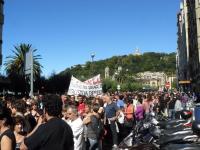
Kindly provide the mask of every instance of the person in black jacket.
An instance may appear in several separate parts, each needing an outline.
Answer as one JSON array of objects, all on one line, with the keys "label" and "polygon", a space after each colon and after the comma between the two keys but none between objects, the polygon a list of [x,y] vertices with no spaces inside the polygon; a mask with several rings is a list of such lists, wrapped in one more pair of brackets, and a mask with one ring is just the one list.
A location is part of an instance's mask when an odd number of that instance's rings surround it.
[{"label": "person in black jacket", "polygon": [[171,119],[175,119],[175,112],[174,108],[175,108],[176,97],[173,95],[171,95],[170,100],[167,104],[168,104],[168,117]]},{"label": "person in black jacket", "polygon": [[[59,96],[55,95],[46,95],[43,102],[44,104],[44,118],[40,117],[38,121],[38,123],[36,127],[24,140],[20,147],[21,150],[28,150],[26,149],[33,150],[64,150],[68,149],[69,150],[73,150],[74,148],[73,135],[71,127],[65,122],[60,118],[58,117],[61,113],[62,109],[62,101],[61,101]],[[41,122],[46,119],[46,123]]]}]

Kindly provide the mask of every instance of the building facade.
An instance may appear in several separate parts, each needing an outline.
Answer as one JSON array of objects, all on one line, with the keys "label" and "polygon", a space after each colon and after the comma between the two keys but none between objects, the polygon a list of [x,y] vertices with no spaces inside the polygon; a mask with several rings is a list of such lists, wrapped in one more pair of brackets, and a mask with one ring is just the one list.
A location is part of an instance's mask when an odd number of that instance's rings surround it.
[{"label": "building facade", "polygon": [[178,72],[178,79],[181,80],[187,80],[188,76],[189,78],[189,74],[187,70],[187,69],[189,58],[188,38],[188,27],[187,12],[187,8],[185,0],[182,2],[181,3],[180,7],[180,11],[177,15],[177,20],[178,33],[177,31],[178,38],[178,42],[177,40],[178,46],[178,50],[177,54],[178,58],[177,64],[178,64],[177,68]]},{"label": "building facade", "polygon": [[177,25],[178,29],[177,36],[178,34],[177,45],[178,45],[177,52],[178,56],[177,61],[178,59],[177,66],[178,78],[180,85],[179,83],[179,87],[189,85],[191,91],[192,90],[197,90],[197,89],[200,85],[200,0],[182,0],[181,4],[180,11],[177,16]]},{"label": "building facade", "polygon": [[4,21],[4,16],[3,11],[4,1],[2,0],[0,0],[0,67],[2,64],[2,40],[3,42],[2,38],[2,34]]},{"label": "building facade", "polygon": [[166,83],[168,79],[167,75],[163,72],[152,72],[148,71],[146,72],[142,72],[137,74],[135,79],[139,81],[145,86],[147,86],[157,88],[163,88],[165,87],[165,83]]}]

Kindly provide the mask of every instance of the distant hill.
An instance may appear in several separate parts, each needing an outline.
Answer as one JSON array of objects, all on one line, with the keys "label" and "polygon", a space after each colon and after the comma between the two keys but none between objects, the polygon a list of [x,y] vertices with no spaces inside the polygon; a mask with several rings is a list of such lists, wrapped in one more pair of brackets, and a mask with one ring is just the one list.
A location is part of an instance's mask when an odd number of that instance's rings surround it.
[{"label": "distant hill", "polygon": [[166,54],[168,53],[162,53],[148,52],[141,55],[132,55],[132,54],[120,56],[114,56],[110,58],[104,60],[94,61],[93,63],[89,61],[85,63],[87,64],[81,65],[77,65],[70,68],[68,68],[58,74],[62,75],[69,74],[69,73],[82,80],[88,79],[89,78],[100,73],[102,78],[104,78],[105,71],[105,67],[109,66],[110,71],[109,73],[111,77],[114,74],[120,65],[122,68],[122,72],[125,74],[131,74],[133,75],[139,72],[150,71],[162,71],[166,73],[175,73],[176,67],[176,53],[172,53]]}]

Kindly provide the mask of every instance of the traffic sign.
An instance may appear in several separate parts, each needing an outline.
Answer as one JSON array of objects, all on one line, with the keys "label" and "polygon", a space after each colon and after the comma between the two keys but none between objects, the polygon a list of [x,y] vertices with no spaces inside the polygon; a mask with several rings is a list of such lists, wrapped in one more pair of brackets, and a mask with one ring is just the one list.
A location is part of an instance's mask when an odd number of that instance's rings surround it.
[{"label": "traffic sign", "polygon": [[170,87],[170,82],[166,82],[165,87],[168,88]]}]

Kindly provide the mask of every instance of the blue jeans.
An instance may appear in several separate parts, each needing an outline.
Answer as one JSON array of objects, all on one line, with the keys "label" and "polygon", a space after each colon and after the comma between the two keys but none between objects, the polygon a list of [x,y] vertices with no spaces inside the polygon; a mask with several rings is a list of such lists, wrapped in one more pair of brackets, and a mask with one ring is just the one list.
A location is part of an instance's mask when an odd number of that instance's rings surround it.
[{"label": "blue jeans", "polygon": [[169,118],[174,119],[175,119],[175,113],[174,109],[170,109],[169,108],[168,113]]},{"label": "blue jeans", "polygon": [[110,126],[111,131],[112,135],[113,143],[114,144],[118,145],[118,134],[117,133],[115,121],[111,121]]},{"label": "blue jeans", "polygon": [[94,139],[88,138],[90,145],[89,150],[98,150],[98,143],[97,139]]}]

